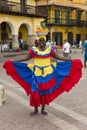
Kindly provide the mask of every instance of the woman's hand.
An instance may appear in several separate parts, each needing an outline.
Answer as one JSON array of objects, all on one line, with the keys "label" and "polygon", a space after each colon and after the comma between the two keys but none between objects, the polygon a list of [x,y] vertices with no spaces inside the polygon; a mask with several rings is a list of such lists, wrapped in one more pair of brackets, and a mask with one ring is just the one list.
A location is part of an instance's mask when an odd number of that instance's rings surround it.
[{"label": "woman's hand", "polygon": [[71,59],[73,58],[69,57],[68,56],[69,60],[73,60]]},{"label": "woman's hand", "polygon": [[64,61],[71,61],[72,60],[71,57],[64,57]]}]

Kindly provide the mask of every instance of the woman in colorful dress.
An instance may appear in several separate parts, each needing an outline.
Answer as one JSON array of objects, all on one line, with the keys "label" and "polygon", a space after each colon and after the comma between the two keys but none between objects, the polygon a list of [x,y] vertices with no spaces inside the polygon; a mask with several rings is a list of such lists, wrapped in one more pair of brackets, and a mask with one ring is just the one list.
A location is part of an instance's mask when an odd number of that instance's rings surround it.
[{"label": "woman in colorful dress", "polygon": [[[45,106],[48,105],[56,98],[61,94],[66,91],[67,92],[69,92],[75,85],[80,79],[82,75],[82,64],[80,60],[79,59],[75,60],[71,60],[71,58],[67,57],[63,57],[59,56],[51,46],[47,47],[43,38],[42,37],[39,41],[39,43],[38,47],[32,47],[29,51],[28,55],[21,59],[13,61],[11,60],[5,62],[3,66],[6,70],[7,74],[11,76],[16,82],[20,84],[21,88],[22,86],[26,92],[27,95],[30,95],[30,106],[32,106],[34,107],[34,111],[30,114],[33,115],[34,115],[38,113],[38,107],[41,106],[41,114],[46,115],[47,115],[47,111],[45,111]],[[58,60],[62,60],[62,62],[56,62],[51,63],[50,60],[53,57]],[[24,63],[21,61],[26,61],[31,59],[33,58],[34,60],[34,64],[28,63]]]}]

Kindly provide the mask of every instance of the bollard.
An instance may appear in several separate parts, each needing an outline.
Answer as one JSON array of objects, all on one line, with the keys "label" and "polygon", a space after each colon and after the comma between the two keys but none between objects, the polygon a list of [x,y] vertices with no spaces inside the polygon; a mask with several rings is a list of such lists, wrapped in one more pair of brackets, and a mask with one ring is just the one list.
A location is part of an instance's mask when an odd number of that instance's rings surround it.
[{"label": "bollard", "polygon": [[5,89],[3,85],[0,85],[0,106],[2,106],[2,103],[6,102],[6,96]]}]

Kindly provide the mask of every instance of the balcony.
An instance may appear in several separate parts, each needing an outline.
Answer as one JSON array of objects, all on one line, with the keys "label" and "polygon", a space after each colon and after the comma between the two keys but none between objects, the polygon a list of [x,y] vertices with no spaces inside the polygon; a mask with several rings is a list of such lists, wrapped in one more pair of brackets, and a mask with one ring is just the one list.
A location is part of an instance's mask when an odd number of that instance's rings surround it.
[{"label": "balcony", "polygon": [[80,27],[85,26],[85,21],[81,20],[77,20],[69,19],[71,20],[65,19],[61,19],[53,18],[49,19],[51,18],[47,19],[44,21],[47,26],[51,26],[49,25],[53,26],[51,25],[56,26],[76,26]]},{"label": "balcony", "polygon": [[47,14],[46,15],[43,11],[43,14],[41,10],[40,12],[39,8],[38,11],[36,6],[27,5],[23,5],[19,3],[15,2],[6,1],[4,2],[0,1],[0,13],[2,14],[17,15],[21,16],[34,17],[41,17],[46,18]]}]

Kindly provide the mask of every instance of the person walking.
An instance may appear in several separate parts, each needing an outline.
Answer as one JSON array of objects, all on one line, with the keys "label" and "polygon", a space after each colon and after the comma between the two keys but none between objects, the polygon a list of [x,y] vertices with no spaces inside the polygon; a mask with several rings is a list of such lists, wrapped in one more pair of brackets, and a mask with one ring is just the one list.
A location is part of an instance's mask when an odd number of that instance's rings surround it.
[{"label": "person walking", "polygon": [[19,49],[23,51],[23,39],[21,37],[19,40]]},{"label": "person walking", "polygon": [[64,40],[63,51],[63,55],[64,57],[68,57],[70,52],[70,44],[67,40],[67,39]]},{"label": "person walking", "polygon": [[[40,38],[38,47],[35,47],[35,46],[30,49],[29,50],[27,55],[22,58],[18,60],[9,60],[4,62],[3,66],[6,71],[7,74],[13,78],[16,82],[20,84],[20,85],[25,91],[27,95],[30,95],[30,106],[34,107],[34,111],[29,114],[34,115],[39,113],[38,107],[42,106],[41,107],[41,113],[42,115],[46,115],[48,114],[46,110],[45,109],[46,105],[48,105],[55,99],[60,95],[65,92],[69,92],[75,85],[80,79],[82,75],[82,64],[80,60],[81,59],[73,60],[68,57],[63,57],[59,56],[51,46],[47,47],[43,38]],[[50,62],[51,58],[52,57],[53,57],[58,60],[60,60],[63,62],[59,62],[59,61],[54,63]],[[23,63],[23,61],[26,61],[32,59],[32,58],[34,59],[34,63],[33,64],[29,63]]]},{"label": "person walking", "polygon": [[80,39],[79,44],[79,48],[82,49],[82,41]]},{"label": "person walking", "polygon": [[12,52],[12,38],[10,38],[9,43],[9,51]]},{"label": "person walking", "polygon": [[77,47],[78,43],[77,45],[77,40],[76,39],[73,41],[73,45],[75,46],[73,46],[75,50],[74,53],[78,52],[76,51]]},{"label": "person walking", "polygon": [[46,46],[52,46],[52,42],[50,38],[46,43]]},{"label": "person walking", "polygon": [[87,40],[85,40],[85,43],[84,41],[82,52],[84,52],[84,67],[86,67],[87,55]]}]

